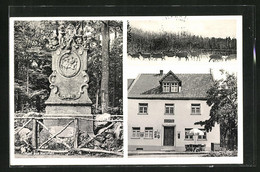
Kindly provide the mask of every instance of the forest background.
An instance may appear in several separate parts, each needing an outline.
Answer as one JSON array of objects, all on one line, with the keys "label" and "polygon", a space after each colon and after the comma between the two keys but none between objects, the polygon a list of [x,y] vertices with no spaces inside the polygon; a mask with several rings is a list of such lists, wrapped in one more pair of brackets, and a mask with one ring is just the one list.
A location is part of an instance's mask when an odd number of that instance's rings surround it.
[{"label": "forest background", "polygon": [[43,21],[14,21],[14,75],[15,81],[14,85],[15,89],[15,112],[21,112],[26,113],[30,111],[39,112],[45,112],[45,104],[44,104],[50,93],[48,77],[52,73],[51,66],[51,48],[53,41],[53,33],[57,32],[58,34],[60,26],[64,26],[65,28],[69,25],[73,25],[75,28],[80,26],[87,37],[89,47],[88,52],[88,61],[89,89],[88,88],[89,96],[93,103],[92,109],[92,113],[101,113],[101,110],[114,114],[123,114],[122,105],[122,48],[123,44],[122,21]]}]

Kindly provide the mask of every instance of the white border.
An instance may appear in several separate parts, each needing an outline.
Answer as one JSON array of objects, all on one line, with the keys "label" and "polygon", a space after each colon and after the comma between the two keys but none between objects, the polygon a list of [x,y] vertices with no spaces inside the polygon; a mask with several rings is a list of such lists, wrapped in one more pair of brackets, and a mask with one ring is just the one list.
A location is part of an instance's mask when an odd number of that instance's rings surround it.
[{"label": "white border", "polygon": [[[167,165],[200,164],[243,164],[243,106],[242,98],[243,82],[242,75],[243,77],[242,64],[242,16],[193,16],[202,19],[233,19],[237,20],[237,49],[239,70],[238,73],[238,157],[178,157],[156,158],[128,158],[127,154],[128,150],[127,121],[128,117],[127,110],[127,79],[125,74],[132,71],[126,71],[127,43],[127,28],[126,24],[127,20],[160,20],[166,17],[159,17],[150,16],[146,17],[9,17],[9,40],[10,44],[9,53],[9,64],[10,88],[9,86],[10,100],[9,104],[10,112],[9,117],[10,123],[9,127],[10,133],[10,165]],[[14,112],[14,44],[14,20],[27,21],[54,20],[123,20],[123,28],[123,86],[124,130],[124,158],[52,158],[15,158],[14,155],[14,135],[14,118],[13,120]]]}]

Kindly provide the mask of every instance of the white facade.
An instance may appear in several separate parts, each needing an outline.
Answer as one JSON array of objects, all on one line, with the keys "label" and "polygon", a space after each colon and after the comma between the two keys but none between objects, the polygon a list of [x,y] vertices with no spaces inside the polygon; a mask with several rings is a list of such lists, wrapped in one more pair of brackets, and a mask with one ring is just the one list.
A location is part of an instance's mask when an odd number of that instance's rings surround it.
[{"label": "white facade", "polygon": [[[201,138],[197,139],[198,136],[189,139],[185,138],[185,129],[189,129],[194,128],[202,129],[205,127],[198,125],[194,125],[195,122],[203,121],[209,119],[210,107],[206,104],[206,100],[182,100],[160,99],[139,99],[129,98],[128,101],[128,150],[168,150],[185,151],[185,144],[195,143],[200,144],[206,144],[206,150],[210,150],[211,143],[220,143],[220,128],[217,123],[213,128],[211,132],[207,132],[205,136],[199,136]],[[148,104],[147,114],[139,114],[139,104]],[[174,105],[173,114],[169,115],[165,114],[165,105],[169,104]],[[200,105],[199,114],[192,114],[191,105],[193,104]],[[150,130],[150,134],[152,129],[152,138],[148,136],[149,132],[148,131],[145,138],[145,128]],[[140,133],[139,137],[135,137],[137,133],[133,130],[137,129],[140,128]],[[164,133],[167,129],[168,134]],[[172,134],[168,135],[172,132]]]}]

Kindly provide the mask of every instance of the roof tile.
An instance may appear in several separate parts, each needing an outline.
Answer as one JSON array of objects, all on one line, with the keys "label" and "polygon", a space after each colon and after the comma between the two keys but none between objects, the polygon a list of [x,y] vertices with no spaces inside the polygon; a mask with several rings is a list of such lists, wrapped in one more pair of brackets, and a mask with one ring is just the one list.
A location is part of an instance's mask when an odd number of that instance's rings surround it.
[{"label": "roof tile", "polygon": [[181,81],[182,83],[181,92],[177,93],[162,93],[160,87],[161,87],[159,81],[166,75],[152,74],[141,74],[139,77],[131,87],[131,89],[128,94],[128,98],[156,98],[177,99],[205,99],[207,90],[210,88],[213,83],[213,80],[211,74],[175,74]]}]

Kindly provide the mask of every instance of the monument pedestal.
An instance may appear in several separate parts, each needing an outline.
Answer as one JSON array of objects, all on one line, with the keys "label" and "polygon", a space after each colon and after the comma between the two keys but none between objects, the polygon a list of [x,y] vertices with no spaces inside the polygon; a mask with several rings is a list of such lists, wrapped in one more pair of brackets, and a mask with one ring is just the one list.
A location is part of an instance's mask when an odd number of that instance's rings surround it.
[{"label": "monument pedestal", "polygon": [[[45,117],[58,117],[56,118],[63,117],[73,117],[77,118],[77,117],[81,118],[79,121],[79,130],[89,133],[93,133],[93,121],[91,120],[83,120],[86,119],[93,119],[93,117],[89,115],[91,115],[91,106],[83,105],[66,105],[62,106],[58,105],[47,105],[46,108],[46,112]],[[55,126],[64,126],[70,121],[74,119],[57,119],[51,120],[53,119],[47,119],[49,120],[44,120],[44,122],[46,125],[50,127]],[[68,127],[74,127],[74,123],[73,123]]]},{"label": "monument pedestal", "polygon": [[[53,72],[50,76],[49,79],[51,91],[50,95],[47,101],[45,102],[46,106],[46,117],[57,117],[57,119],[48,119],[44,120],[45,125],[55,130],[60,130],[61,127],[66,125],[69,121],[73,120],[73,117],[84,117],[90,119],[94,119],[91,115],[91,107],[92,103],[88,96],[88,84],[89,78],[86,72],[87,68],[87,51],[81,46],[77,45],[76,48],[72,46],[67,49],[57,49],[52,55],[52,68]],[[88,121],[80,118],[79,123],[79,130],[89,133],[93,133],[93,120]],[[70,132],[74,128],[74,123],[71,123],[69,127],[63,132],[64,137],[66,137],[66,133]],[[63,117],[72,117],[72,119],[60,119]],[[63,134],[61,133],[59,136]]]}]

